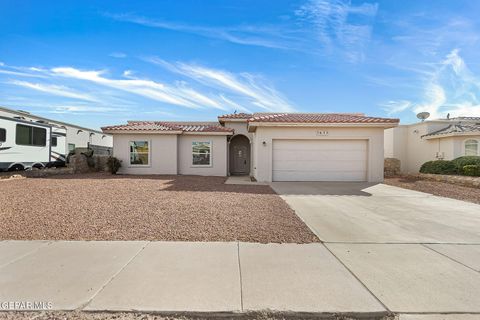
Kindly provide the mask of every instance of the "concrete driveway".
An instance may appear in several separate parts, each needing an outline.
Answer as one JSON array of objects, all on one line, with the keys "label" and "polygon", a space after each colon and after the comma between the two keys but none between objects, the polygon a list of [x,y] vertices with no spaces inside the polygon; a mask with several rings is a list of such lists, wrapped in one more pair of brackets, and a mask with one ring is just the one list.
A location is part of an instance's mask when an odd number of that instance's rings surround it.
[{"label": "concrete driveway", "polygon": [[480,237],[480,205],[381,184],[353,183],[277,182],[272,184],[273,188],[296,212],[324,243],[325,247],[378,299],[382,302],[389,311],[408,314],[422,313],[427,315],[417,315],[413,319],[427,319],[429,314],[456,313],[452,319],[462,313],[468,314],[474,319],[480,318]]},{"label": "concrete driveway", "polygon": [[439,197],[424,193],[381,184],[355,183],[283,182],[276,182],[271,185],[317,235],[324,242],[382,243],[437,243],[480,244],[480,205],[457,200]]}]

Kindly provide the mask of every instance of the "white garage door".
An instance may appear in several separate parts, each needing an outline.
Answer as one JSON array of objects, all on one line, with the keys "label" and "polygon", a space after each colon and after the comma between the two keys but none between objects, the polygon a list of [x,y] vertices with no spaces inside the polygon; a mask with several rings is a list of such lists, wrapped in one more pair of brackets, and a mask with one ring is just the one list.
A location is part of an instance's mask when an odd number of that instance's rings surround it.
[{"label": "white garage door", "polygon": [[273,181],[366,181],[367,167],[367,140],[273,140]]}]

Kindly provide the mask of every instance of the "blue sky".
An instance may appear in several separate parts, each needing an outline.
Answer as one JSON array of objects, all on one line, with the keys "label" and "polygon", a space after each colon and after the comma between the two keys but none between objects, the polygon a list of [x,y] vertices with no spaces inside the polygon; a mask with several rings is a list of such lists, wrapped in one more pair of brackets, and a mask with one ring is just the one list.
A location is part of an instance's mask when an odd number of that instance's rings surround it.
[{"label": "blue sky", "polygon": [[478,17],[480,1],[439,0],[379,1],[312,0],[296,1],[268,0],[260,1],[19,1],[2,0],[0,4],[0,105],[97,128],[103,125],[122,123],[129,120],[215,120],[216,116],[234,111],[259,112],[363,112],[369,115],[399,117],[403,123],[414,122],[416,112],[427,111],[434,117],[480,115],[480,23]]}]

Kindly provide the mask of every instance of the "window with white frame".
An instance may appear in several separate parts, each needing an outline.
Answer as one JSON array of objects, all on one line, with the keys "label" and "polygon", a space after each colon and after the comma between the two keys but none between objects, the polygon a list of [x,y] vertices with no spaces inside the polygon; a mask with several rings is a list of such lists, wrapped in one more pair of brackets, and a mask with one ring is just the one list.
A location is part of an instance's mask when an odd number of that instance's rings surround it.
[{"label": "window with white frame", "polygon": [[211,166],[211,142],[209,141],[203,142],[192,142],[192,165],[195,166]]},{"label": "window with white frame", "polygon": [[149,165],[149,142],[147,141],[131,141],[129,142],[130,152],[130,165]]},{"label": "window with white frame", "polygon": [[477,156],[479,153],[479,144],[478,140],[471,139],[465,141],[465,155],[468,156]]},{"label": "window with white frame", "polygon": [[6,140],[6,129],[2,128],[0,128],[0,142],[5,142]]}]

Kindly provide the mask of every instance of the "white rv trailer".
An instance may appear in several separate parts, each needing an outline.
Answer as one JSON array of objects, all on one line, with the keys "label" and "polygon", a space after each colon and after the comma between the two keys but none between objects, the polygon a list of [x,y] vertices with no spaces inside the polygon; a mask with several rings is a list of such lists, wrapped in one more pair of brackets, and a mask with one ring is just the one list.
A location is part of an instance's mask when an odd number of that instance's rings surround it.
[{"label": "white rv trailer", "polygon": [[66,132],[67,147],[71,152],[76,148],[98,148],[112,151],[111,150],[113,146],[113,137],[100,131],[95,130],[77,125],[43,117],[24,111],[11,109],[0,106],[0,116],[30,121],[33,121],[60,127],[65,128]]},{"label": "white rv trailer", "polygon": [[41,168],[54,165],[59,166],[65,163],[65,158],[67,149],[66,140],[66,133],[65,129],[42,123],[0,116],[0,170],[7,170],[14,171],[35,168]]}]

